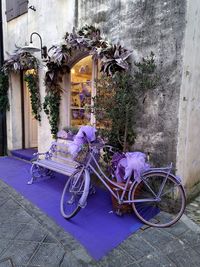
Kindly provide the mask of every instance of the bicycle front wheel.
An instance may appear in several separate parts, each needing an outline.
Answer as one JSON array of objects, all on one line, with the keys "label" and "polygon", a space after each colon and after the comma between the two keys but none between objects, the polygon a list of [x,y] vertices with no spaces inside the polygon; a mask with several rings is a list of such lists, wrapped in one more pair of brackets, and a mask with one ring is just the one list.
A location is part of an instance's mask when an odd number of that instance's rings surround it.
[{"label": "bicycle front wheel", "polygon": [[85,174],[84,170],[78,170],[70,177],[66,183],[62,193],[60,204],[60,210],[62,215],[65,219],[69,219],[73,217],[80,211],[81,207],[79,202],[84,192],[85,184]]},{"label": "bicycle front wheel", "polygon": [[[139,219],[146,224],[150,226],[163,228],[171,226],[179,220],[183,213],[185,208],[186,200],[185,194],[182,185],[181,186],[171,174],[167,178],[167,173],[162,172],[158,173],[157,172],[153,173],[149,173],[145,174],[140,182],[133,188],[132,195],[132,200],[137,201],[137,202],[132,203],[133,210]],[[160,191],[160,198],[159,196]]]}]

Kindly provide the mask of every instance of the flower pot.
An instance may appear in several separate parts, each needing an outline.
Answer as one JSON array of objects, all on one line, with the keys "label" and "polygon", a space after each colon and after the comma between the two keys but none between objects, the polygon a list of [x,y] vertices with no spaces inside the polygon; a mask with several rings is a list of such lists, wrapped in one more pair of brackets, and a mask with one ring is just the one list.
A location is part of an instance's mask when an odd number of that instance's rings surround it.
[{"label": "flower pot", "polygon": [[[111,196],[113,210],[116,214],[120,216],[127,213],[132,213],[133,211],[132,205],[130,204],[119,204],[116,198],[112,195]],[[111,184],[110,183],[110,188],[115,192],[117,193],[118,190],[118,192],[121,197],[122,191],[122,190]],[[129,189],[131,185],[131,182],[130,185],[126,191],[124,200],[128,200],[128,197]],[[126,184],[123,183],[116,183],[122,186]]]}]

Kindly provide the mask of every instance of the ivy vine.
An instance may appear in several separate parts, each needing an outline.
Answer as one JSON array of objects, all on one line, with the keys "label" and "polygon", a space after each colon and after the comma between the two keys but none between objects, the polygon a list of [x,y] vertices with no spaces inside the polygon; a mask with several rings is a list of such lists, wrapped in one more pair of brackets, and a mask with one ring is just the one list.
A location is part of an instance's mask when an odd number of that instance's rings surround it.
[{"label": "ivy vine", "polygon": [[69,68],[66,66],[60,66],[56,64],[53,62],[47,62],[48,71],[47,71],[45,79],[46,93],[46,95],[44,99],[43,107],[44,111],[48,117],[51,128],[51,132],[54,138],[55,138],[58,131],[59,115],[60,114],[59,110],[61,98],[62,89],[60,84],[61,84],[64,73],[69,72]]},{"label": "ivy vine", "polygon": [[49,122],[51,126],[51,132],[54,138],[55,138],[58,131],[58,127],[59,115],[59,110],[60,102],[61,98],[60,93],[54,92],[49,93],[45,96],[45,100],[43,104],[44,111],[47,115],[49,119]]},{"label": "ivy vine", "polygon": [[28,87],[30,94],[31,104],[32,108],[32,112],[36,120],[41,121],[41,117],[40,113],[42,109],[40,97],[39,85],[39,81],[37,71],[33,72],[26,72],[25,76],[24,77],[25,82],[27,82]]},{"label": "ivy vine", "polygon": [[0,112],[2,113],[9,109],[9,103],[8,94],[9,82],[8,75],[3,72],[5,71],[1,70],[0,71]]},{"label": "ivy vine", "polygon": [[[35,70],[30,72],[26,72],[24,80],[27,82],[30,95],[32,110],[35,119],[36,119],[41,122],[41,118],[40,113],[42,108],[41,104],[38,77],[38,73],[37,70],[39,66],[39,62],[37,58],[32,55],[31,53],[22,51],[20,47],[16,47],[16,49],[12,54],[8,54],[8,58],[4,63],[3,67],[2,68],[3,73],[7,75],[11,72],[25,71],[30,70]],[[5,98],[6,100],[6,95]]]}]

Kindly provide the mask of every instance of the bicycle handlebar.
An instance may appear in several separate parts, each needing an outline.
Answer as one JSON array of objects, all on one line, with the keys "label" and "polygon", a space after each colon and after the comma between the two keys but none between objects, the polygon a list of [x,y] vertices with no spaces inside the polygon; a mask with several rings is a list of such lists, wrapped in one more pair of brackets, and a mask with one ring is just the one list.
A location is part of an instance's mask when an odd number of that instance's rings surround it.
[{"label": "bicycle handlebar", "polygon": [[100,150],[101,149],[107,148],[110,150],[108,151],[114,153],[118,150],[120,149],[114,147],[110,145],[105,144],[101,138],[100,142],[90,142],[90,141],[87,136],[87,134],[83,131],[84,138],[86,142],[91,150],[96,149]]}]

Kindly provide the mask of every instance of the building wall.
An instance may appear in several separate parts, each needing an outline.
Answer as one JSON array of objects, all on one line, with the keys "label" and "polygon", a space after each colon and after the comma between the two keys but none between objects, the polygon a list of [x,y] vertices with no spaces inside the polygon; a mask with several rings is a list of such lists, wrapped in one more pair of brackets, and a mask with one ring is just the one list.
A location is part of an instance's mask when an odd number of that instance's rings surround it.
[{"label": "building wall", "polygon": [[[43,44],[50,48],[53,44],[57,44],[61,43],[66,31],[71,32],[75,22],[75,18],[74,14],[75,10],[75,0],[61,0],[57,1],[51,0],[44,0],[40,1],[34,0],[29,0],[29,6],[33,5],[36,9],[36,11],[29,9],[28,12],[7,23],[5,14],[6,6],[6,0],[2,0],[4,40],[5,60],[7,56],[6,52],[12,53],[15,49],[15,45],[22,46],[29,43],[30,35],[32,32],[36,31],[42,36]],[[14,116],[10,111],[8,117],[8,128],[7,126],[9,149],[19,148],[22,144],[21,139],[22,139],[21,126],[21,102],[16,105],[15,101],[20,93],[20,83],[13,83],[12,88],[10,88],[10,96],[12,93],[11,106],[11,110],[16,110]],[[42,116],[42,121],[38,128],[38,145],[39,151],[46,151],[49,147],[52,140],[47,116],[42,111],[41,118]],[[45,73],[45,63],[41,61],[39,70],[40,76],[40,90],[42,99],[42,103],[45,95],[44,79]],[[33,43],[35,47],[40,47],[39,37],[33,35]],[[61,124],[66,126],[67,120],[66,116],[63,115],[61,119]],[[11,74],[12,79],[18,79],[17,74]],[[40,53],[35,53],[36,56],[40,59]],[[15,122],[16,118],[18,122],[18,126],[16,127]]]},{"label": "building wall", "polygon": [[149,92],[144,103],[141,102],[141,112],[136,113],[137,121],[137,137],[134,149],[135,148],[149,153],[155,165],[161,165],[176,161],[176,153],[178,122],[178,105],[181,82],[182,68],[183,42],[185,26],[185,0],[150,0],[117,0],[109,1],[103,0],[99,1],[91,0],[86,1],[80,0],[79,5],[78,20],[79,26],[86,24],[90,24],[95,25],[100,28],[108,39],[114,43],[120,42],[126,47],[133,50],[132,62],[140,60],[143,57],[148,56],[152,50],[156,57],[156,62],[160,77],[160,84],[156,90]]},{"label": "building wall", "polygon": [[[4,20],[4,43],[5,51],[12,52],[15,44],[22,47],[25,42],[29,42],[30,35],[34,30],[41,34],[43,40],[43,44],[49,46],[60,43],[66,31],[70,32],[74,26],[81,27],[86,24],[91,24],[100,28],[104,36],[113,43],[119,42],[126,47],[133,50],[132,63],[148,55],[153,51],[156,57],[157,68],[160,78],[158,87],[146,95],[145,101],[141,100],[140,109],[136,115],[137,119],[136,131],[137,137],[134,149],[149,152],[153,163],[158,167],[174,161],[178,173],[184,177],[184,182],[189,188],[199,181],[199,163],[198,158],[199,148],[198,141],[199,129],[198,125],[199,113],[199,102],[200,94],[198,90],[199,83],[198,79],[199,69],[198,52],[199,34],[198,25],[200,4],[198,0],[124,0],[100,1],[92,0],[61,0],[57,1],[49,0],[38,1],[30,0],[29,5],[35,6],[36,12],[30,10],[25,14],[8,23]],[[39,128],[39,151],[47,150],[51,141],[50,129],[46,115],[42,112],[42,122]],[[15,115],[9,113],[8,136],[11,148],[15,142],[20,147],[20,125],[15,129],[14,119],[21,119],[20,108]],[[68,96],[65,91],[61,105],[61,127],[65,126],[68,121],[66,114],[66,104]],[[45,90],[43,80],[45,73],[45,64],[41,62],[40,73],[40,85],[42,99],[45,95]],[[19,94],[19,85],[17,82],[12,89],[13,99]],[[39,40],[35,35],[33,44],[39,47]],[[63,86],[66,90],[69,79],[65,76],[66,82]],[[14,109],[15,102],[11,102],[11,110]],[[5,0],[3,0],[3,8],[5,11]],[[17,140],[13,141],[14,135]]]},{"label": "building wall", "polygon": [[191,0],[193,1],[188,1],[187,6],[186,29],[184,43],[184,51],[183,72],[180,95],[179,108],[179,122],[178,135],[177,158],[177,165],[178,173],[184,178],[187,188],[191,195],[193,195],[200,191],[200,130],[200,46],[199,48],[200,40],[200,1]]}]

